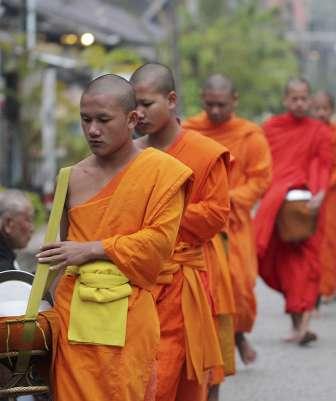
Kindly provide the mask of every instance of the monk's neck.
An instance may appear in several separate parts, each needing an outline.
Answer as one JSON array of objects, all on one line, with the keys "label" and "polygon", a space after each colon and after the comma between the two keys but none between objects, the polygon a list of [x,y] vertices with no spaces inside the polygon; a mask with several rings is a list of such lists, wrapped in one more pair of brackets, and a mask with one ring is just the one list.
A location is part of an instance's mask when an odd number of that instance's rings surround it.
[{"label": "monk's neck", "polygon": [[133,142],[131,138],[121,146],[118,150],[111,154],[105,157],[100,157],[95,154],[95,163],[103,170],[119,171],[121,169],[129,162],[140,152]]},{"label": "monk's neck", "polygon": [[230,124],[234,122],[235,118],[235,116],[236,115],[232,114],[227,118],[226,119],[221,121],[217,121],[217,122],[212,120],[205,114],[209,124],[215,129],[217,129],[229,126]]},{"label": "monk's neck", "polygon": [[299,124],[305,122],[307,119],[307,115],[301,116],[296,116],[290,112],[288,110],[287,112],[287,116],[290,121],[294,123]]},{"label": "monk's neck", "polygon": [[147,146],[156,148],[165,151],[174,143],[176,139],[180,134],[181,128],[176,118],[172,118],[166,126],[158,132],[154,134],[148,135],[147,140]]}]

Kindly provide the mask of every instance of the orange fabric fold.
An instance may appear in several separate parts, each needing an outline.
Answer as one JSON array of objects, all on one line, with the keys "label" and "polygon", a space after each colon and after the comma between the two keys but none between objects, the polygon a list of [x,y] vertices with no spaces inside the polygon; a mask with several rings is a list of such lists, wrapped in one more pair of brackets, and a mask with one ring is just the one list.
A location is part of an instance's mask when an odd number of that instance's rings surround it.
[{"label": "orange fabric fold", "polygon": [[[161,326],[161,334],[159,360],[157,401],[174,401],[181,398],[186,392],[195,396],[194,401],[202,400],[206,388],[209,368],[216,366],[223,371],[223,363],[210,305],[208,301],[210,295],[202,283],[201,274],[207,275],[208,267],[204,258],[203,247],[208,241],[226,225],[229,211],[228,186],[228,174],[230,167],[230,154],[226,149],[215,142],[194,132],[182,130],[176,141],[167,149],[168,153],[184,163],[194,171],[194,179],[189,201],[182,220],[179,235],[179,240],[172,258],[167,261],[165,270],[175,274],[171,286],[179,286],[180,294],[178,298],[176,291],[168,286],[159,287],[160,293],[157,304]],[[176,299],[181,299],[181,304],[177,306]],[[157,282],[163,282],[162,273]],[[172,355],[173,348],[176,356]]]},{"label": "orange fabric fold", "polygon": [[155,380],[155,362],[159,341],[159,323],[153,298],[148,289],[154,285],[161,270],[162,259],[168,257],[173,251],[184,206],[184,188],[192,172],[182,164],[165,154],[153,149],[147,149],[140,154],[127,168],[121,177],[117,176],[93,198],[86,203],[73,207],[68,214],[69,225],[68,240],[83,242],[101,240],[107,255],[129,279],[132,286],[132,293],[129,299],[125,347],[76,344],[69,343],[67,336],[71,301],[76,277],[64,275],[57,286],[55,301],[55,310],[60,318],[61,330],[55,363],[55,401],[110,401],[140,401],[147,400],[153,401]]},{"label": "orange fabric fold", "polygon": [[[230,190],[231,210],[228,229],[224,230],[229,236],[228,249],[228,260],[237,314],[235,321],[236,331],[247,332],[251,331],[256,317],[256,302],[254,294],[254,289],[257,273],[257,260],[251,218],[251,209],[266,190],[271,181],[271,157],[267,142],[260,127],[250,121],[234,116],[228,121],[218,125],[213,124],[208,118],[205,111],[183,122],[183,127],[196,130],[204,135],[217,141],[228,149],[234,157],[234,163],[230,175]],[[226,256],[222,251],[217,250],[217,255],[223,265],[226,265]]]}]

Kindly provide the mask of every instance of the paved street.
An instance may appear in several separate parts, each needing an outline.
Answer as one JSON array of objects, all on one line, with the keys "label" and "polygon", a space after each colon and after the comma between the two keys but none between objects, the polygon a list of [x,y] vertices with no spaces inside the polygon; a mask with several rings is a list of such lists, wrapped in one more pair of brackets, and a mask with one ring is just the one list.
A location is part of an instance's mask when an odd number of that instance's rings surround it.
[{"label": "paved street", "polygon": [[319,335],[319,341],[308,347],[299,347],[292,344],[282,343],[281,338],[285,337],[289,321],[288,317],[283,314],[283,305],[282,298],[276,293],[268,288],[260,281],[257,288],[259,303],[259,315],[254,332],[250,337],[258,351],[258,360],[254,366],[246,367],[238,360],[238,371],[236,376],[227,379],[225,384],[221,388],[221,401],[336,401],[336,303],[327,306],[322,305],[320,318],[313,318],[312,327]]}]

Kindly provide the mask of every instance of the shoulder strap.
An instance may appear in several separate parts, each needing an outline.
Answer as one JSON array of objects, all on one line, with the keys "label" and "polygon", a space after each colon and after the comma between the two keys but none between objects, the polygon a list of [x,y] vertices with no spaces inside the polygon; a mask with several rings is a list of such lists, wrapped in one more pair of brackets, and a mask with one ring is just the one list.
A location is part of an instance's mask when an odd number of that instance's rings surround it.
[{"label": "shoulder strap", "polygon": [[[28,303],[24,320],[24,324],[22,338],[23,343],[29,344],[33,341],[36,328],[36,319],[38,314],[39,306],[45,292],[55,276],[56,275],[49,272],[49,265],[38,263]],[[44,240],[44,244],[52,242],[56,240],[58,232],[66,198],[71,167],[60,169],[53,204],[48,223],[47,230]],[[16,372],[23,372],[27,369],[32,351],[19,351],[16,367]]]}]

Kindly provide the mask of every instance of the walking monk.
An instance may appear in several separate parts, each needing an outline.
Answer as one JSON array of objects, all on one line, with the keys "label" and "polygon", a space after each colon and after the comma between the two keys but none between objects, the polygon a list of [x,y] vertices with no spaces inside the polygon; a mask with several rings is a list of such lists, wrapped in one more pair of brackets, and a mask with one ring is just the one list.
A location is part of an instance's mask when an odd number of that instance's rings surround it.
[{"label": "walking monk", "polygon": [[80,108],[82,128],[92,153],[73,167],[71,172],[67,203],[68,228],[66,240],[44,246],[38,257],[39,262],[52,263],[54,270],[67,268],[56,289],[55,308],[61,320],[61,334],[55,362],[55,401],[133,401],[154,400],[156,354],[159,341],[159,322],[151,291],[162,268],[162,261],[172,254],[184,206],[184,192],[191,170],[169,155],[151,148],[139,152],[132,140],[132,133],[137,121],[135,97],[131,85],[123,78],[108,74],[92,81],[85,90],[80,100]]},{"label": "walking monk", "polygon": [[[263,126],[270,146],[273,158],[273,180],[271,186],[262,201],[255,220],[260,274],[267,284],[284,295],[286,304],[285,308],[287,313],[291,316],[293,331],[287,340],[296,341],[302,345],[317,339],[316,334],[309,331],[309,321],[311,313],[315,306],[319,292],[320,278],[320,267],[318,251],[321,243],[321,229],[305,241],[297,242],[288,242],[281,239],[277,227],[277,216],[285,198],[291,198],[287,193],[295,194],[290,190],[300,189],[302,195],[314,193],[307,205],[313,215],[320,207],[329,181],[330,161],[330,141],[329,130],[320,122],[307,117],[310,98],[310,87],[308,81],[298,78],[289,80],[285,88],[283,104],[287,112],[270,118]],[[312,168],[313,163],[317,163],[319,172],[317,181]]]},{"label": "walking monk", "polygon": [[[204,111],[197,115],[186,120],[183,125],[186,128],[194,129],[226,146],[232,154],[235,160],[230,177],[230,189],[231,211],[228,228],[221,236],[228,236],[228,259],[237,313],[235,321],[235,333],[236,344],[242,360],[246,364],[253,363],[256,357],[256,352],[244,334],[251,332],[256,318],[256,302],[254,291],[257,273],[257,261],[254,237],[252,232],[251,215],[252,208],[267,188],[271,179],[271,159],[269,149],[262,131],[256,124],[235,115],[235,109],[238,103],[238,94],[232,81],[224,76],[217,74],[209,77],[205,83],[202,93],[202,98]],[[226,254],[222,251],[222,258],[225,262]]]},{"label": "walking monk", "polygon": [[320,91],[315,94],[312,99],[311,112],[313,117],[320,120],[330,128],[332,137],[332,166],[331,177],[325,198],[323,204],[323,213],[325,221],[324,230],[324,235],[320,249],[320,257],[322,273],[320,288],[320,294],[325,301],[328,302],[336,298],[336,125],[331,122],[331,118],[334,111],[334,99],[328,92]]},{"label": "walking monk", "polygon": [[210,240],[226,223],[229,211],[228,186],[227,170],[229,166],[229,152],[218,144],[196,133],[181,128],[176,116],[176,95],[173,75],[167,67],[160,64],[146,64],[135,71],[130,80],[135,87],[139,117],[138,132],[145,135],[136,140],[140,148],[156,147],[167,152],[191,167],[194,173],[194,186],[181,225],[178,242],[173,257],[168,261],[166,274],[159,276],[158,284],[154,291],[161,325],[161,337],[158,362],[158,378],[157,401],[189,401],[205,400],[208,381],[208,369],[223,366],[220,349],[207,295],[211,295],[202,284],[208,285],[207,267],[204,256],[205,249]]}]

